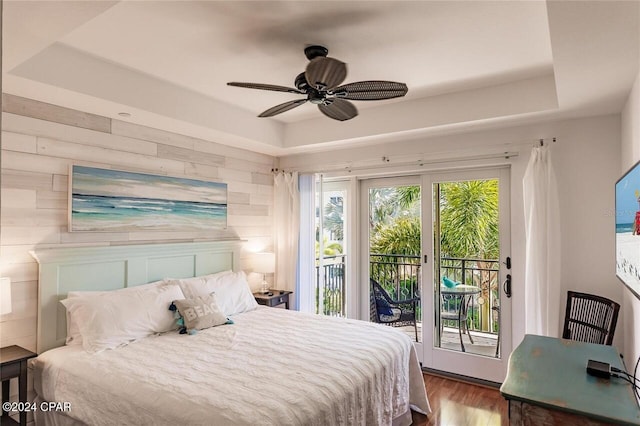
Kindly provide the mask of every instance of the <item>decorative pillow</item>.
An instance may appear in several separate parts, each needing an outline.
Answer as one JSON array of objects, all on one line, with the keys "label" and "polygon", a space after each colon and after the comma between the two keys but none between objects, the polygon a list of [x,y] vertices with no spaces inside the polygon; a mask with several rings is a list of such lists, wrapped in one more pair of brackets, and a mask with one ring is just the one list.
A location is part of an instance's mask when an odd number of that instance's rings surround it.
[{"label": "decorative pillow", "polygon": [[240,313],[256,309],[258,305],[251,291],[244,272],[240,271],[223,274],[218,274],[209,277],[204,280],[180,280],[180,284],[185,295],[190,294],[187,298],[194,298],[198,296],[206,296],[215,292],[218,305],[226,316],[231,316]]},{"label": "decorative pillow", "polygon": [[201,293],[193,294],[192,288],[204,285],[207,279],[224,276],[225,275],[232,274],[233,273],[232,269],[220,272],[196,277],[179,279],[167,278],[165,279],[168,283],[181,285],[180,286],[186,299],[193,298]]},{"label": "decorative pillow", "polygon": [[383,315],[392,316],[394,315],[394,313],[391,306],[385,299],[381,298],[380,299],[376,299],[376,305],[378,312],[379,315]]},{"label": "decorative pillow", "polygon": [[[201,296],[191,299],[176,300],[172,303],[177,309],[182,320],[182,324],[185,330],[189,334],[194,334],[192,330],[200,330],[212,327],[231,323],[218,306],[215,294],[211,294],[206,296]],[[171,306],[169,309],[172,310]]]},{"label": "decorative pillow", "polygon": [[[108,291],[74,291],[68,292],[67,297],[68,298],[83,296],[94,296],[112,292],[124,292],[149,288],[168,284],[163,280],[152,282],[147,284]],[[82,345],[82,337],[79,330],[79,327],[72,318],[68,311],[66,313],[66,319],[67,331],[65,345]]]},{"label": "decorative pillow", "polygon": [[87,352],[94,353],[120,346],[156,333],[165,332],[176,328],[173,316],[166,308],[171,301],[184,298],[180,287],[176,285],[164,285],[142,288],[132,288],[128,291],[120,290],[97,295],[72,297],[61,301],[69,313],[72,320],[78,325],[82,340],[83,347]]}]

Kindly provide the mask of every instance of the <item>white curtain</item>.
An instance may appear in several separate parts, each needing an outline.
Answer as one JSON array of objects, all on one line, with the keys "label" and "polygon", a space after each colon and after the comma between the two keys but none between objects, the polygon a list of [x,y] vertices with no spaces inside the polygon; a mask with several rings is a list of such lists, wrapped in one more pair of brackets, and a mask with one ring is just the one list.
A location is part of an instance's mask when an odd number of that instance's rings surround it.
[{"label": "white curtain", "polygon": [[[276,256],[276,272],[275,276],[277,288],[294,291],[296,286],[296,273],[298,253],[299,223],[299,205],[298,172],[289,173],[279,172],[274,177],[274,244]],[[293,302],[293,309],[297,308]]]},{"label": "white curtain", "polygon": [[525,280],[525,293],[526,333],[558,337],[560,333],[560,301],[561,297],[560,262],[560,237],[558,195],[555,176],[552,165],[550,146],[534,147],[523,179],[526,237]]},{"label": "white curtain", "polygon": [[315,313],[315,282],[316,278],[315,255],[316,227],[315,200],[316,194],[315,175],[311,174],[301,174],[299,177],[300,201],[300,227],[298,271],[297,284],[295,292],[298,305],[298,310],[305,312]]}]

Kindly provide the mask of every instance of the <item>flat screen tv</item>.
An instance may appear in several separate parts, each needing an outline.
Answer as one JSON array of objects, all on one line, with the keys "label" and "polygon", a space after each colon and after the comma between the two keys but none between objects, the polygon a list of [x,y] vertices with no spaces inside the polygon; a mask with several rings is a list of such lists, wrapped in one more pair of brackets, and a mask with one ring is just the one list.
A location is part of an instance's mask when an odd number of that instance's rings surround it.
[{"label": "flat screen tv", "polygon": [[615,191],[616,253],[616,273],[619,279],[633,291],[640,298],[640,162],[638,162],[616,182]]}]

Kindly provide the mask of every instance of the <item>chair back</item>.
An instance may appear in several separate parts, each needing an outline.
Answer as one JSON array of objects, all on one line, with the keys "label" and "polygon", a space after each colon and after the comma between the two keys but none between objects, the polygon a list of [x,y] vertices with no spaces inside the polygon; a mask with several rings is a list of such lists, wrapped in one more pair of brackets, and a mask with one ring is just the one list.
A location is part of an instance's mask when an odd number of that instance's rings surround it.
[{"label": "chair back", "polygon": [[370,290],[370,321],[375,322],[379,322],[379,318],[378,313],[376,299],[374,289],[374,280],[370,280],[371,287]]},{"label": "chair back", "polygon": [[370,292],[370,311],[371,319],[375,321],[375,322],[379,322],[381,312],[380,311],[381,307],[383,311],[387,308],[388,309],[393,301],[388,294],[384,288],[374,279],[370,278],[370,283],[371,287]]},{"label": "chair back", "polygon": [[609,299],[600,296],[584,293],[568,291],[566,310],[562,338],[591,343],[612,345],[615,330],[620,306],[619,304]]}]

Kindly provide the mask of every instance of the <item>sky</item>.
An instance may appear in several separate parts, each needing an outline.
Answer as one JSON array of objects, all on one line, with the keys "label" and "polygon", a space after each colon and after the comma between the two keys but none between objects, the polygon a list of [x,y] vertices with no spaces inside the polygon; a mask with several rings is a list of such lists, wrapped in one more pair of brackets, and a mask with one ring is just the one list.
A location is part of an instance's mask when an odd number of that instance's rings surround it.
[{"label": "sky", "polygon": [[638,199],[640,196],[640,161],[622,178],[616,183],[616,207],[615,205],[616,224],[624,224],[633,223],[636,212],[640,210]]},{"label": "sky", "polygon": [[190,179],[104,169],[100,169],[81,166],[73,166],[72,193],[120,197],[128,197],[147,198],[184,201],[227,204],[227,184],[221,183]]}]

